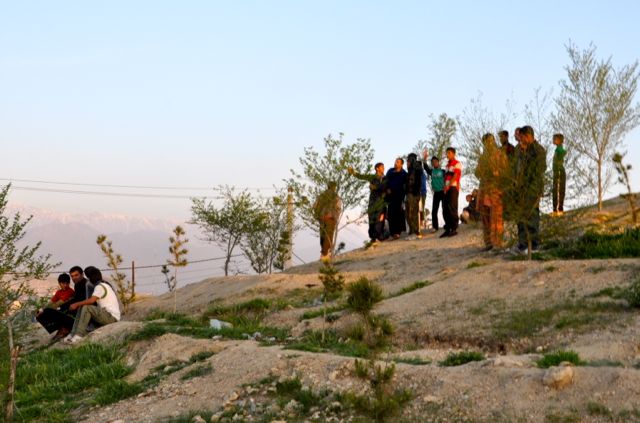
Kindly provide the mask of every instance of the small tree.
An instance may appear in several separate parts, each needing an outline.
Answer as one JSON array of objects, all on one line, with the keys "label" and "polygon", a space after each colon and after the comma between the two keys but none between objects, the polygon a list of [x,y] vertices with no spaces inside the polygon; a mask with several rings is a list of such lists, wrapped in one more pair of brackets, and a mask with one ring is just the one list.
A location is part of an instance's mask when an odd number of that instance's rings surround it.
[{"label": "small tree", "polygon": [[430,134],[430,138],[426,140],[420,140],[413,150],[420,158],[424,150],[428,150],[431,155],[439,157],[441,161],[444,156],[446,148],[452,145],[452,141],[457,131],[457,125],[455,119],[449,117],[446,113],[442,113],[436,118],[433,114],[429,116],[430,120],[428,127]]},{"label": "small tree", "polygon": [[229,275],[229,267],[235,248],[241,245],[246,236],[256,230],[256,227],[261,225],[262,216],[257,202],[247,190],[236,194],[234,188],[220,186],[223,203],[221,207],[216,207],[212,202],[207,202],[203,199],[192,199],[192,218],[191,223],[198,225],[203,232],[207,241],[217,243],[225,252],[225,258],[224,268],[225,276]]},{"label": "small tree", "polygon": [[325,340],[325,329],[327,314],[327,301],[334,299],[337,295],[343,291],[345,282],[345,278],[333,264],[329,261],[323,261],[322,265],[319,269],[319,275],[318,277],[323,286],[323,315],[322,338],[323,344]]},{"label": "small tree", "polygon": [[178,225],[174,228],[173,235],[169,237],[170,246],[169,251],[171,255],[171,258],[167,260],[167,264],[174,268],[174,273],[170,280],[169,291],[174,293],[174,314],[177,309],[177,287],[178,281],[177,276],[179,267],[185,267],[188,263],[186,256],[189,251],[184,247],[188,243],[188,239],[184,237],[186,233],[182,227]]},{"label": "small tree", "polygon": [[333,239],[333,250],[331,256],[334,255],[340,230],[356,220],[347,221],[341,224],[345,211],[366,207],[367,194],[362,188],[363,182],[355,178],[351,178],[346,169],[351,166],[357,173],[368,173],[371,169],[374,152],[369,139],[358,138],[353,144],[344,145],[342,132],[337,139],[330,134],[324,139],[324,151],[322,155],[312,147],[305,148],[303,156],[299,160],[302,167],[302,173],[291,169],[292,177],[285,182],[292,190],[299,206],[300,216],[304,224],[318,233],[320,227],[313,206],[314,202],[327,187],[331,181],[337,185],[337,194],[343,203],[336,224],[336,228]]},{"label": "small tree", "polygon": [[496,133],[505,128],[514,120],[517,115],[514,111],[513,101],[509,100],[506,101],[504,111],[498,115],[495,114],[484,105],[482,101],[482,93],[478,93],[476,97],[471,99],[469,105],[463,109],[462,113],[457,119],[459,134],[459,151],[464,160],[465,170],[473,180],[473,172],[476,167],[483,148],[482,141],[482,136],[488,132]]},{"label": "small tree", "polygon": [[377,364],[380,348],[387,346],[388,338],[394,333],[391,324],[386,320],[372,314],[373,307],[384,298],[382,291],[379,285],[364,277],[348,286],[347,306],[351,311],[360,315],[365,327],[365,341],[369,347],[370,352],[368,361],[355,360],[355,373],[357,377],[369,382],[372,395],[360,395],[353,398],[354,404],[358,410],[365,413],[376,422],[384,422],[397,411],[399,407],[410,399],[411,395],[407,391],[394,390],[392,383],[395,372],[395,364],[391,363]]},{"label": "small tree", "polygon": [[128,310],[128,306],[135,300],[135,287],[119,269],[123,261],[122,256],[113,250],[112,243],[105,235],[99,235],[96,241],[107,260],[107,265],[112,271],[111,279],[116,285],[116,290],[126,312]]},{"label": "small tree", "polygon": [[250,261],[252,267],[258,274],[265,273],[272,273],[274,268],[282,270],[291,253],[289,249],[289,232],[297,229],[296,225],[291,225],[289,221],[289,214],[287,202],[281,194],[275,197],[264,200],[258,201],[259,211],[252,229],[246,235],[241,244],[241,249]]},{"label": "small tree", "polygon": [[631,186],[629,172],[632,168],[630,164],[625,165],[623,161],[625,154],[623,154],[616,152],[613,157],[614,166],[618,174],[618,182],[626,186],[627,193],[621,195],[621,197],[627,200],[629,204],[629,207],[633,225],[637,224],[637,210],[635,204],[636,198],[636,194],[633,193]]},{"label": "small tree", "polygon": [[58,265],[49,263],[50,255],[39,255],[40,243],[30,246],[17,246],[27,233],[25,229],[32,217],[24,219],[18,212],[11,217],[6,215],[10,185],[6,185],[0,191],[0,323],[6,328],[7,346],[10,358],[9,373],[6,395],[6,406],[4,416],[5,422],[12,422],[14,413],[14,400],[16,371],[22,337],[30,327],[31,320],[36,302],[33,298],[34,293],[29,284],[32,279],[45,279],[53,267]]},{"label": "small tree", "polygon": [[582,177],[581,186],[593,189],[598,199],[598,209],[602,210],[603,196],[610,184],[612,172],[610,159],[623,142],[624,136],[640,124],[640,104],[633,104],[640,75],[638,71],[638,62],[615,69],[610,59],[598,61],[596,57],[596,48],[592,43],[586,50],[581,50],[570,42],[566,47],[571,63],[565,67],[568,77],[560,82],[561,93],[556,100],[556,112],[553,117],[554,127],[560,132],[564,133],[568,148],[574,150],[580,158],[582,166],[589,171],[576,175]]}]

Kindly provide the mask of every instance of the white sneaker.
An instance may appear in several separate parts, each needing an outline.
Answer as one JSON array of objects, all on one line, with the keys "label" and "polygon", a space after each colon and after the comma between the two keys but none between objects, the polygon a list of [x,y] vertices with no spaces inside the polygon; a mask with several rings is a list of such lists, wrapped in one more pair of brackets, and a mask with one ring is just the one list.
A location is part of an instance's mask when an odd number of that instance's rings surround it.
[{"label": "white sneaker", "polygon": [[78,343],[83,340],[83,337],[78,335],[75,335],[65,338],[65,342],[69,344],[74,344]]}]

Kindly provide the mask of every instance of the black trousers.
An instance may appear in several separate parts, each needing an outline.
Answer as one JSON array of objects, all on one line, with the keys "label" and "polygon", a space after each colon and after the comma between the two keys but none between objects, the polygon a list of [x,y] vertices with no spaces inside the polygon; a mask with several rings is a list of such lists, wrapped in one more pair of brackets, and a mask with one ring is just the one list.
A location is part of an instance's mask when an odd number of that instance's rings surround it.
[{"label": "black trousers", "polygon": [[393,200],[389,203],[388,207],[388,211],[389,229],[391,235],[398,235],[402,232],[406,231],[406,225],[404,212],[403,207],[403,199],[398,200]]},{"label": "black trousers", "polygon": [[553,212],[563,211],[566,187],[566,173],[564,168],[562,168],[553,172]]},{"label": "black trousers", "polygon": [[368,233],[371,241],[380,240],[384,239],[385,213],[386,212],[381,211],[374,213],[369,213],[368,217],[369,221],[369,228]]},{"label": "black trousers", "polygon": [[434,192],[432,204],[432,225],[435,230],[439,229],[439,222],[438,215],[440,204],[444,202],[444,198],[445,196],[444,191],[437,191],[439,192]]},{"label": "black trousers", "polygon": [[443,212],[445,223],[444,229],[450,232],[457,231],[459,221],[458,210],[458,202],[459,192],[456,187],[451,187],[445,194],[444,202],[443,207]]},{"label": "black trousers", "polygon": [[531,206],[530,210],[533,210],[517,222],[518,234],[518,246],[520,249],[524,249],[528,247],[528,239],[531,238],[532,248],[534,249],[538,248],[540,241],[540,212],[538,206]]},{"label": "black trousers", "polygon": [[36,319],[44,328],[48,333],[52,333],[64,327],[70,330],[72,329],[74,322],[74,318],[70,315],[66,314],[54,309],[46,308]]}]

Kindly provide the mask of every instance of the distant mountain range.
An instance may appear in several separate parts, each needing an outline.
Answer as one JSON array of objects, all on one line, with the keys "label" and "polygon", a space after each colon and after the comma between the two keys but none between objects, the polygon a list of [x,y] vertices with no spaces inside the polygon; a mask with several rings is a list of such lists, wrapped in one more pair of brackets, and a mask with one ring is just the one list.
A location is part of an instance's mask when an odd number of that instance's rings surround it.
[{"label": "distant mountain range", "polygon": [[[63,213],[21,205],[8,204],[8,213],[20,212],[23,217],[33,216],[22,243],[32,245],[37,242],[42,242],[41,253],[51,253],[53,262],[61,262],[57,269],[67,271],[72,265],[106,267],[106,261],[96,242],[97,235],[104,234],[112,241],[114,250],[123,256],[123,267],[130,267],[133,260],[137,268],[135,276],[139,292],[157,294],[167,291],[164,276],[160,272],[160,268],[139,269],[143,266],[158,265],[164,264],[169,257],[169,236],[176,225],[182,225],[187,233],[189,254],[187,258],[191,261],[221,257],[225,254],[217,245],[202,241],[200,229],[179,220],[146,218],[116,214],[94,213],[81,214]],[[190,264],[179,272],[179,286],[200,281],[206,278],[223,275],[223,260]],[[298,256],[293,260],[297,264],[306,261],[317,260],[319,253],[318,237],[304,230],[296,236],[294,250]],[[354,227],[342,232],[347,244],[347,249],[361,246],[363,227]],[[237,257],[234,261],[233,273],[253,273],[246,259]],[[55,278],[53,274],[49,281],[38,285],[39,290],[56,287]],[[241,254],[239,247],[233,254]]]}]

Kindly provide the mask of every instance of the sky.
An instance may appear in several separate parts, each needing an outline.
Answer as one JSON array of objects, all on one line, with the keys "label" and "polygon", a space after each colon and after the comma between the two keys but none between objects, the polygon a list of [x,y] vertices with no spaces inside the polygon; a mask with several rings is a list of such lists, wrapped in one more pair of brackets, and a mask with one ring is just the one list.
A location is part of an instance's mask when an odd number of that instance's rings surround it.
[{"label": "sky", "polygon": [[[145,198],[13,190],[12,201],[62,212],[108,212],[160,218],[189,218],[190,196],[213,195],[211,188],[223,184],[262,189],[263,194],[286,178],[307,145],[320,147],[326,134],[344,132],[346,141],[370,137],[378,159],[390,166],[398,152],[409,152],[419,139],[426,139],[429,114],[457,115],[481,92],[484,104],[498,114],[510,98],[519,110],[531,99],[537,87],[557,93],[568,59],[565,46],[570,40],[583,48],[594,42],[602,59],[611,56],[616,67],[638,60],[640,1],[484,1],[431,2],[425,1],[152,1],[69,1],[0,2],[0,142],[2,146],[1,184],[7,179],[111,185],[186,188],[174,190],[137,189],[17,182],[13,186],[65,190],[155,194],[181,198]],[[626,139],[629,163],[640,163],[640,130],[635,130]],[[636,187],[640,186],[637,165],[632,177]]]}]

